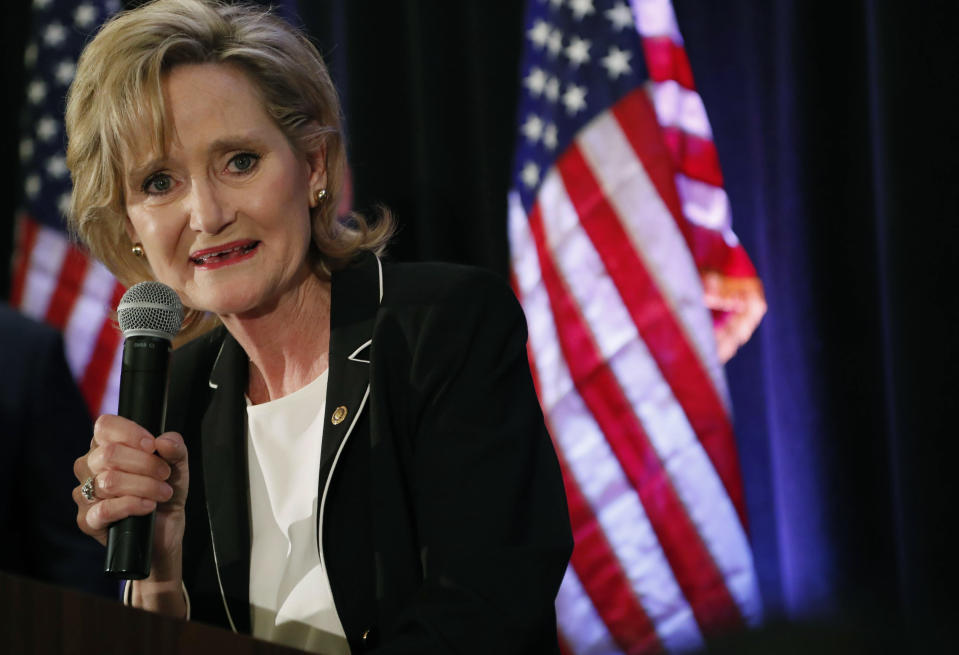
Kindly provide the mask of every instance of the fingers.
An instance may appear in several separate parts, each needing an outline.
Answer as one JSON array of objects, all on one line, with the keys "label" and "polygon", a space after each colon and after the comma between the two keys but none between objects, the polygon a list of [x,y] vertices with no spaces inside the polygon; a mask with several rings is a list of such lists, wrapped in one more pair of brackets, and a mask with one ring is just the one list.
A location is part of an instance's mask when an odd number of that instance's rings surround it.
[{"label": "fingers", "polygon": [[[118,416],[104,415],[96,421],[90,451],[75,461],[74,472],[80,484],[74,488],[72,495],[77,507],[77,523],[81,530],[105,545],[108,525],[127,517],[147,514],[161,506],[167,511],[181,511],[185,502],[188,481],[187,468],[187,450],[181,435],[167,432],[156,439],[146,430],[132,421]],[[83,483],[90,480],[87,495],[83,493]],[[88,498],[92,490],[93,499]]]},{"label": "fingers", "polygon": [[[146,499],[127,496],[102,500],[90,506],[84,514],[83,519],[86,527],[85,532],[96,537],[103,533],[105,542],[105,534],[110,525],[126,517],[133,516],[147,515],[156,508],[156,502]],[[79,525],[84,530],[84,524]]]},{"label": "fingers", "polygon": [[93,477],[94,495],[96,499],[107,499],[125,496],[133,496],[157,502],[165,502],[173,496],[173,489],[167,482],[148,476],[138,475],[116,470],[107,470]]},{"label": "fingers", "polygon": [[[152,454],[155,448],[155,440],[144,428],[125,418],[111,415],[102,415],[96,421],[89,452],[75,461],[74,472],[78,481],[82,481],[112,465],[119,467],[133,465],[137,467],[136,473],[148,474],[148,460],[131,454],[137,452]],[[168,472],[160,477],[167,477]]]},{"label": "fingers", "polygon": [[129,516],[146,515],[153,511],[157,506],[156,501],[130,496],[91,501],[86,500],[78,486],[73,489],[72,497],[78,508],[76,522],[81,531],[97,540],[102,545],[106,545],[108,529],[111,524]]},{"label": "fingers", "polygon": [[86,464],[92,475],[97,475],[107,471],[115,470],[154,478],[160,480],[164,480],[168,478],[171,472],[170,465],[157,455],[116,443],[109,443],[93,450],[86,458]]},{"label": "fingers", "polygon": [[133,421],[123,417],[114,415],[101,415],[94,424],[94,440],[99,446],[108,443],[123,443],[134,448],[138,447],[145,450],[153,448],[153,437],[148,431]]}]

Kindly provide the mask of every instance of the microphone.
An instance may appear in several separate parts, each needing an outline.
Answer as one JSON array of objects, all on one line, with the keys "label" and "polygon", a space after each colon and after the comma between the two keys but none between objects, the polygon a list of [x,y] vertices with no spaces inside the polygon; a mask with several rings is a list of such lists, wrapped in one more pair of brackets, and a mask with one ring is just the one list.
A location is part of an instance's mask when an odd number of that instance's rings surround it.
[{"label": "microphone", "polygon": [[[178,333],[183,319],[183,309],[179,297],[172,289],[159,282],[149,281],[139,283],[129,288],[123,296],[117,309],[119,325],[124,337],[119,395],[118,414],[137,423],[155,436],[164,431],[168,374],[172,338]],[[111,525],[108,532],[105,573],[113,578],[129,580],[145,579],[150,574],[155,516],[155,512],[145,516],[130,516]]]}]

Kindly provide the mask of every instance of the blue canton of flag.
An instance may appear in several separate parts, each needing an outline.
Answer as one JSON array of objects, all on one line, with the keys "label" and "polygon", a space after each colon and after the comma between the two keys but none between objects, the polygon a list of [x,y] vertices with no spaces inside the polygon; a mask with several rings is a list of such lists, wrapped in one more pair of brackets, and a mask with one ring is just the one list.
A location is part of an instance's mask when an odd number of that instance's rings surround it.
[{"label": "blue canton of flag", "polygon": [[20,150],[25,210],[41,224],[54,228],[64,229],[63,217],[69,206],[70,181],[65,159],[66,139],[63,126],[66,92],[74,76],[77,58],[85,42],[105,18],[120,8],[120,1],[78,3],[70,0],[34,0],[31,34],[25,53],[25,66],[27,79],[25,108],[22,116]]},{"label": "blue canton of flag", "polygon": [[629,6],[625,1],[595,3],[591,0],[577,0],[567,3],[551,1],[531,1],[526,21],[527,46],[522,67],[524,74],[519,114],[521,124],[515,159],[514,184],[527,210],[531,208],[543,174],[568,146],[575,136],[592,118],[608,109],[629,92],[637,88],[648,79],[639,38]]}]

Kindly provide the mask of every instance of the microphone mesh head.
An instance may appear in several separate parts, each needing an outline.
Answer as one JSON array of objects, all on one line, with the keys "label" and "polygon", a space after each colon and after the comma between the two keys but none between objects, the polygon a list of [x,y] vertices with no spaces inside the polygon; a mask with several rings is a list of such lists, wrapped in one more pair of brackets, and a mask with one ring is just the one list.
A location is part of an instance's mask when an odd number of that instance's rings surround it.
[{"label": "microphone mesh head", "polygon": [[178,295],[169,287],[157,281],[145,281],[130,287],[122,297],[117,309],[119,325],[125,339],[134,336],[152,336],[171,340],[179,332],[184,315],[184,311]]}]

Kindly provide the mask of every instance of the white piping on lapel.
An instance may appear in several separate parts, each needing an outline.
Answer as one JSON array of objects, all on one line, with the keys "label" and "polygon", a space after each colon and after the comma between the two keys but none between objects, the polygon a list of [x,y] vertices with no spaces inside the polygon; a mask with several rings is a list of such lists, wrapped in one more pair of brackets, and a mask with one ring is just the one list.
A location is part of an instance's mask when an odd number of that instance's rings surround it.
[{"label": "white piping on lapel", "polygon": [[360,363],[364,363],[369,364],[371,360],[367,359],[359,359],[357,356],[359,353],[371,345],[372,341],[371,339],[366,342],[357,348],[352,354],[348,356],[348,360]]},{"label": "white piping on lapel", "polygon": [[[218,352],[217,356],[211,369],[211,377],[216,368],[218,363],[221,356],[226,343],[226,339],[224,339]],[[208,383],[210,388],[216,390],[218,387],[218,385],[212,381],[212,376],[208,381]]]},{"label": "white piping on lapel", "polygon": [[[238,632],[234,623],[228,604],[222,582],[216,550],[215,541],[212,524],[209,520],[208,524],[210,528],[211,544],[218,584],[223,604],[231,630],[235,633]],[[209,515],[209,509],[207,509],[208,513]]]},{"label": "white piping on lapel", "polygon": [[[212,524],[209,513],[209,507],[207,507],[208,521],[207,521],[210,532],[211,541],[211,545],[214,561],[214,566],[221,598],[230,627],[233,633],[237,633],[237,631],[226,597],[224,588],[222,582],[216,547],[216,541],[214,537]],[[211,369],[211,377],[208,381],[209,387],[214,390],[218,389],[218,385],[212,381],[212,375],[216,368],[225,347],[226,339],[224,339],[218,352],[217,356]]]},{"label": "white piping on lapel", "polygon": [[339,458],[355,426],[365,407],[370,391],[370,385],[368,384],[358,410],[354,415],[353,419],[337,451],[331,466],[330,471],[325,482],[322,496],[320,504],[318,538],[318,547],[320,560],[323,573],[329,580],[329,575],[325,561],[322,535],[325,506],[328,490]]},{"label": "white piping on lapel", "polygon": [[374,255],[378,266],[379,282],[379,301],[381,304],[383,297],[384,290],[383,277],[383,273],[382,264],[378,256]]}]

